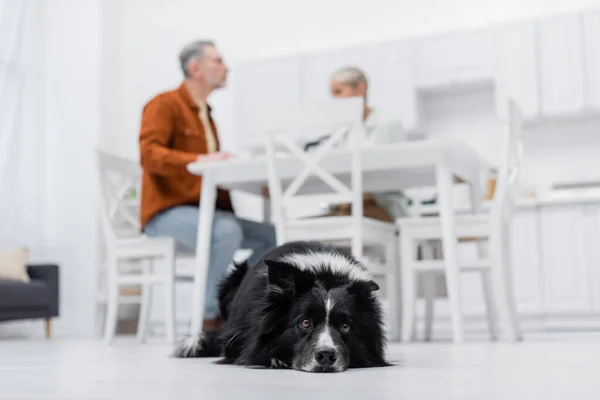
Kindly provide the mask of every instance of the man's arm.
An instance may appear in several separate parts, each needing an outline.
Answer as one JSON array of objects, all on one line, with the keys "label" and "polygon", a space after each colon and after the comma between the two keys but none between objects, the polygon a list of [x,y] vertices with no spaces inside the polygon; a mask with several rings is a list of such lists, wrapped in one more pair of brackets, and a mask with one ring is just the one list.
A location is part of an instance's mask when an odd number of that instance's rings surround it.
[{"label": "man's arm", "polygon": [[158,97],[151,100],[144,108],[143,112],[139,142],[140,142],[140,155],[142,167],[147,171],[153,174],[165,176],[172,176],[187,173],[186,165],[193,162],[198,159],[198,154],[184,152],[169,148],[168,145],[174,134],[174,124],[173,111],[170,104],[163,98]]}]

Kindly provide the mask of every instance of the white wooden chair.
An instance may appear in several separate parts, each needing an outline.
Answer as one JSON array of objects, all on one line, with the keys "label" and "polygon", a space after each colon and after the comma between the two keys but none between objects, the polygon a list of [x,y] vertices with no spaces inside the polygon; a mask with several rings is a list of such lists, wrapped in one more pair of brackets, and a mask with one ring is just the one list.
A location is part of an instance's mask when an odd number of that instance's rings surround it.
[{"label": "white wooden chair", "polygon": [[[175,272],[175,240],[169,237],[151,238],[140,233],[139,218],[127,204],[129,190],[137,185],[141,177],[141,167],[135,162],[98,150],[97,155],[98,169],[102,191],[100,216],[102,233],[106,250],[104,267],[105,283],[99,296],[99,303],[106,303],[103,338],[107,343],[111,342],[115,334],[119,304],[134,301],[140,303],[140,314],[138,322],[137,336],[140,341],[145,341],[147,335],[152,291],[152,285],[159,284],[164,285],[164,317],[166,338],[169,343],[173,343],[175,336],[174,288]],[[121,287],[140,284],[142,290],[141,297],[132,299],[127,296],[121,296]]]},{"label": "white wooden chair", "polygon": [[[467,262],[459,261],[459,271],[451,271],[446,268],[443,259],[416,260],[417,246],[437,240],[442,240],[442,229],[439,217],[423,217],[399,219],[397,223],[400,229],[401,278],[402,282],[402,341],[409,341],[414,337],[415,319],[415,310],[418,276],[422,275],[422,290],[426,299],[425,316],[425,336],[428,341],[431,337],[436,289],[436,279],[439,274],[455,274],[454,280],[458,282],[458,275],[463,272],[476,272],[481,274],[488,325],[492,340],[497,337],[496,315],[499,314],[503,332],[510,341],[515,341],[521,338],[512,285],[510,259],[509,238],[511,215],[514,204],[512,191],[517,181],[522,159],[522,114],[517,104],[512,100],[508,100],[509,115],[507,121],[503,121],[503,128],[501,161],[498,166],[497,183],[489,213],[477,211],[472,214],[456,215],[456,230],[458,238],[474,238],[480,241],[486,240],[489,248],[487,257],[479,246],[478,260]],[[462,312],[458,315],[451,315],[451,318],[463,318]]]},{"label": "white wooden chair", "polygon": [[[363,101],[358,98],[348,98],[269,110],[262,119],[261,129],[266,133],[266,142],[271,213],[276,230],[278,244],[298,240],[320,241],[351,248],[352,254],[366,264],[374,275],[385,277],[385,289],[389,314],[390,336],[398,335],[397,284],[397,227],[393,224],[363,217],[362,162],[361,151],[364,128],[362,119]],[[302,195],[301,189],[307,185],[314,185],[316,181],[328,190],[330,202],[351,203],[351,216],[324,216],[293,218],[293,209],[304,200],[316,194]],[[347,140],[351,153],[350,184],[345,183],[319,165],[332,151],[341,151],[335,147],[343,140]],[[295,143],[290,132],[324,129],[332,129],[332,135],[313,152],[307,153]],[[301,172],[290,182],[284,182],[279,178],[276,148],[284,149],[300,164]],[[365,246],[382,248],[385,253],[385,263],[367,262],[363,256]]]}]

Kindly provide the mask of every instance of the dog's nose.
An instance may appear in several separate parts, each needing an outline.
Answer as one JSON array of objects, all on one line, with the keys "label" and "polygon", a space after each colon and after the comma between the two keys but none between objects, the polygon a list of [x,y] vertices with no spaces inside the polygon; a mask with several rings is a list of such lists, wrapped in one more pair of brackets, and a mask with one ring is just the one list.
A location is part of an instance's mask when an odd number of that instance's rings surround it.
[{"label": "dog's nose", "polygon": [[331,349],[323,349],[325,350],[318,351],[315,356],[316,360],[320,366],[329,366],[333,365],[336,361],[337,359],[337,355],[335,351]]}]

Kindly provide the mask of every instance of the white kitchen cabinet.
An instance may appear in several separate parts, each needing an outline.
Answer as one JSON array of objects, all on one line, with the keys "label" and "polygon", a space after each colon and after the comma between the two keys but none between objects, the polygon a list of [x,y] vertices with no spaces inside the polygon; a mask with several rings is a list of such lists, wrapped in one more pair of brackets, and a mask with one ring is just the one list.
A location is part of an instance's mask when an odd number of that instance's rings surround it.
[{"label": "white kitchen cabinet", "polygon": [[467,84],[484,81],[493,80],[495,69],[494,37],[492,29],[481,29],[433,36],[414,40],[414,57],[415,85],[419,88],[425,89]]},{"label": "white kitchen cabinet", "polygon": [[590,273],[584,210],[584,206],[573,205],[571,206],[550,206],[542,207],[540,211],[540,231],[541,241],[540,245],[542,258],[544,294],[544,311],[549,314],[555,313],[588,312],[592,310],[592,294],[590,288]]},{"label": "white kitchen cabinet", "polygon": [[383,83],[380,95],[381,102],[378,106],[381,113],[384,119],[399,120],[406,130],[418,130],[419,122],[419,109],[416,91],[414,85],[414,74],[411,61],[412,57],[412,44],[408,41],[404,41],[383,46],[381,46],[381,78]]},{"label": "white kitchen cabinet", "polygon": [[589,283],[589,287],[592,293],[593,310],[600,311],[600,205],[586,205],[583,210],[585,227],[587,255],[589,258],[589,274],[590,278]]},{"label": "white kitchen cabinet", "polygon": [[[511,263],[514,293],[518,311],[521,315],[536,315],[542,313],[542,294],[543,284],[541,280],[541,258],[538,250],[539,246],[539,236],[538,231],[539,217],[537,208],[530,207],[517,210],[513,216],[510,239]],[[466,315],[484,316],[484,303],[480,276],[476,274],[462,274],[461,278],[463,307]],[[468,243],[459,245],[459,258],[464,259],[475,259],[477,255],[476,243]]]},{"label": "white kitchen cabinet", "polygon": [[385,83],[381,75],[381,55],[380,46],[369,45],[340,49],[302,55],[301,60],[300,78],[301,82],[301,96],[303,101],[311,102],[320,101],[331,98],[330,87],[330,79],[333,73],[340,68],[348,66],[359,67],[366,75],[369,83],[368,94],[368,102],[375,106],[379,102],[381,89]]},{"label": "white kitchen cabinet", "polygon": [[587,89],[586,96],[587,106],[596,111],[600,111],[600,11],[591,11],[584,14],[584,28],[585,58],[586,62],[585,66],[586,76],[586,87]]},{"label": "white kitchen cabinet", "polygon": [[244,63],[234,70],[234,114],[235,144],[239,146],[260,144],[264,139],[256,128],[258,111],[266,108],[287,104],[291,105],[300,103],[300,84],[299,57],[291,56],[282,58]]},{"label": "white kitchen cabinet", "polygon": [[582,36],[582,19],[580,14],[567,14],[536,21],[536,25],[539,60],[540,101],[542,114],[549,116],[557,116],[575,114],[583,111],[585,104],[584,51]]},{"label": "white kitchen cabinet", "polygon": [[507,105],[507,99],[512,98],[519,104],[525,117],[534,118],[539,114],[539,100],[536,51],[535,42],[535,27],[533,22],[523,22],[521,23],[499,26],[496,31],[496,45],[498,56],[498,62],[496,74],[496,88],[495,93],[496,97],[497,113],[501,118],[506,118],[508,114]]}]

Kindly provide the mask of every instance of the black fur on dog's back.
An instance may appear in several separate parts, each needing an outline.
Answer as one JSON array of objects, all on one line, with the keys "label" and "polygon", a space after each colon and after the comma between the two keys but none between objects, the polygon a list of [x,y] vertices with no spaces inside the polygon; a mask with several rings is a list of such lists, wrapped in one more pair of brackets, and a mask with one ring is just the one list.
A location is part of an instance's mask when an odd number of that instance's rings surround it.
[{"label": "black fur on dog's back", "polygon": [[218,293],[218,298],[221,317],[225,320],[228,320],[229,309],[233,301],[238,289],[247,273],[249,268],[248,262],[246,261],[239,264],[234,264],[232,271],[220,282]]}]

